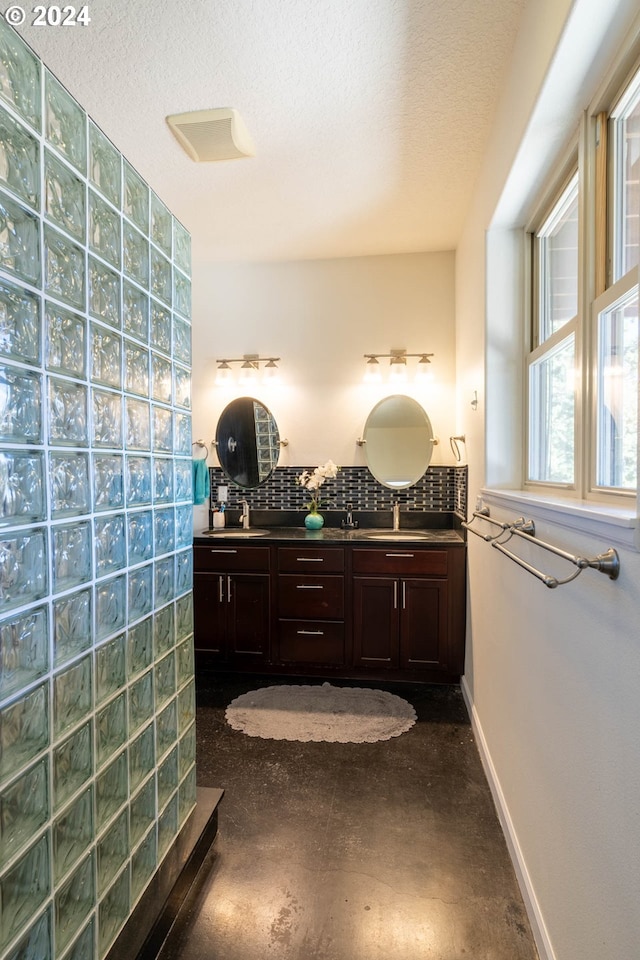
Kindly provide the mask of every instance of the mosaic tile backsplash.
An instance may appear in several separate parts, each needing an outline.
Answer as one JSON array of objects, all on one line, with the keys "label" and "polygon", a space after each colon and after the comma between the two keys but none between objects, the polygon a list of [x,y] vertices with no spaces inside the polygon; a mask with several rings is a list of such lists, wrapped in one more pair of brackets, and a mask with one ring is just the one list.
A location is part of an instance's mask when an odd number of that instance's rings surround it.
[{"label": "mosaic tile backsplash", "polygon": [[[467,466],[430,466],[420,480],[409,488],[396,491],[377,482],[367,467],[350,466],[341,468],[336,478],[327,482],[321,489],[321,509],[344,510],[349,502],[355,510],[389,510],[397,499],[407,510],[451,512],[466,520],[467,500]],[[227,485],[229,489],[229,506],[236,506],[241,498],[247,499],[251,509],[304,510],[309,498],[309,493],[295,483],[295,478],[305,469],[312,470],[314,465],[305,467],[277,467],[267,482],[254,489],[244,489],[228,480],[220,467],[210,467],[210,487],[214,501],[218,485]]]},{"label": "mosaic tile backsplash", "polygon": [[195,805],[195,709],[192,632],[192,594],[190,238],[187,232],[78,104],[0,16],[0,960],[97,960],[105,956]]}]

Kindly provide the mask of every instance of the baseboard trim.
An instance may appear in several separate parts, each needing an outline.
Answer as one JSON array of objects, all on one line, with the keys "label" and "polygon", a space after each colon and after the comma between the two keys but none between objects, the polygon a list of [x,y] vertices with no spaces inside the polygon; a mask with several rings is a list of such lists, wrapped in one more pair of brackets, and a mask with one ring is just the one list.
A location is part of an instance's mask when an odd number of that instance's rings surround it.
[{"label": "baseboard trim", "polygon": [[468,711],[484,769],[517,878],[538,952],[541,960],[557,960],[553,948],[517,836],[491,756],[466,678],[462,676],[460,684],[464,700]]}]

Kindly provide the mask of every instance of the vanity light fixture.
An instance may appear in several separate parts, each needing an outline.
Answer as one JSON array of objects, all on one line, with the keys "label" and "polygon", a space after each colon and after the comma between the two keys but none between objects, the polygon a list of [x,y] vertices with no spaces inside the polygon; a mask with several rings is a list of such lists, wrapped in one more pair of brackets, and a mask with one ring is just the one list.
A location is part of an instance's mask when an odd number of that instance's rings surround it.
[{"label": "vanity light fixture", "polygon": [[262,365],[264,365],[264,379],[272,380],[277,376],[279,369],[277,365],[280,361],[280,357],[261,357],[257,354],[245,354],[240,358],[216,358],[217,366],[216,383],[220,384],[229,383],[233,378],[233,364],[239,365],[239,381],[244,384],[253,383],[258,379]]},{"label": "vanity light fixture", "polygon": [[389,359],[389,377],[396,383],[405,382],[408,378],[407,359],[418,359],[415,374],[416,380],[424,381],[430,376],[431,359],[435,355],[429,352],[409,353],[403,349],[393,349],[388,353],[376,353],[364,354],[366,364],[365,381],[370,382],[375,382],[382,379],[379,359]]}]

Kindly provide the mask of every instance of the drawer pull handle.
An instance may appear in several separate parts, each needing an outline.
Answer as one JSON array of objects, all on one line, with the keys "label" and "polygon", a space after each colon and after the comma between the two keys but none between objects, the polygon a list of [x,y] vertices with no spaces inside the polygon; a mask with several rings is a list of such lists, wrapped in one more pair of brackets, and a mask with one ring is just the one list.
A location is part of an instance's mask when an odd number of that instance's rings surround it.
[{"label": "drawer pull handle", "polygon": [[324,558],[318,557],[296,557],[296,562],[320,562],[320,563],[324,562]]},{"label": "drawer pull handle", "polygon": [[386,553],[385,556],[389,558],[413,558],[415,554],[411,553]]},{"label": "drawer pull handle", "polygon": [[238,550],[230,548],[221,548],[213,549],[209,549],[211,553],[226,554],[236,554]]},{"label": "drawer pull handle", "polygon": [[323,636],[325,631],[319,630],[309,630],[301,629],[296,631],[298,635],[304,635]]},{"label": "drawer pull handle", "polygon": [[323,590],[325,586],[321,585],[296,585],[296,590]]}]

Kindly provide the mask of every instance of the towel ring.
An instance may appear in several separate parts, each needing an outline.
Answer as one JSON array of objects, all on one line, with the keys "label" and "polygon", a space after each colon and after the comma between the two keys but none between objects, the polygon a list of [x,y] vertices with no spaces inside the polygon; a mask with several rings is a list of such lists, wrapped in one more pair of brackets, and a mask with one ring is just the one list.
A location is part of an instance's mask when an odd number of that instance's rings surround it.
[{"label": "towel ring", "polygon": [[192,451],[193,447],[204,448],[205,452],[204,457],[195,458],[198,459],[206,460],[208,456],[208,445],[202,440],[197,440],[192,443]]}]

